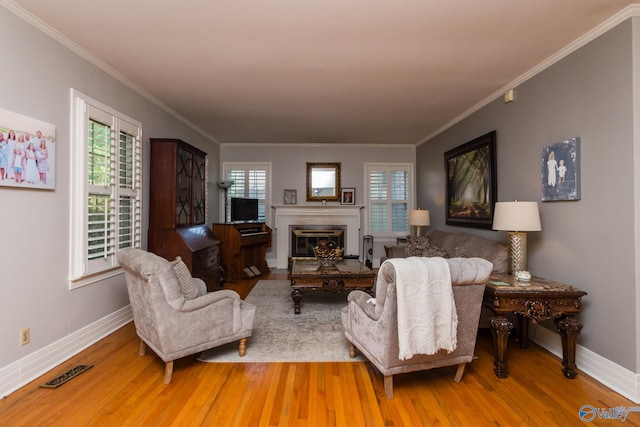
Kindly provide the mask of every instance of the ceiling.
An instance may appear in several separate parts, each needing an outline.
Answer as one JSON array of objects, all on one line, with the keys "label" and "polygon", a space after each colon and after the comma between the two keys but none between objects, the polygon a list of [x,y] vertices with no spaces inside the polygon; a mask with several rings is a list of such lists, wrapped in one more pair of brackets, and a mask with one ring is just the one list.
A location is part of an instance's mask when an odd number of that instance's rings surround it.
[{"label": "ceiling", "polygon": [[18,5],[47,24],[39,26],[54,35],[58,32],[91,55],[108,70],[151,99],[190,122],[204,134],[219,143],[322,143],[419,144],[521,82],[589,34],[634,1],[630,0],[242,0],[3,0],[4,4]]}]

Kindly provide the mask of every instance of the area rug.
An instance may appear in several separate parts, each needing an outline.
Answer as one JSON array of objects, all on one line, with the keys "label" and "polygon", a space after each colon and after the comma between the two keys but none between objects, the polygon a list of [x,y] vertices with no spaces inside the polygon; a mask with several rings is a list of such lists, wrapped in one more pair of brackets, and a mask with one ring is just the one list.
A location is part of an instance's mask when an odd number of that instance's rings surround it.
[{"label": "area rug", "polygon": [[245,300],[256,306],[256,312],[252,336],[248,338],[246,355],[242,358],[238,354],[238,342],[232,343],[208,350],[201,354],[198,360],[205,362],[346,362],[365,360],[360,354],[355,358],[349,358],[349,344],[345,337],[340,315],[341,309],[347,305],[347,294],[334,294],[329,292],[313,291],[303,292],[300,315],[294,314],[294,305],[291,295],[290,281],[284,280],[260,280]]}]

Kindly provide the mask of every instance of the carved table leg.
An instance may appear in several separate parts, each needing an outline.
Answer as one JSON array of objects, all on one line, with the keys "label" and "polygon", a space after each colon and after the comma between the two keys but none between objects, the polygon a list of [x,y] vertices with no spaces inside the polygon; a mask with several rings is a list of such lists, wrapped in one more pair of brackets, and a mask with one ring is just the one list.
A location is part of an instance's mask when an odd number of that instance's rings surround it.
[{"label": "carved table leg", "polygon": [[298,289],[294,289],[292,292],[292,298],[294,302],[294,313],[296,314],[300,314],[300,309],[302,296],[302,292]]},{"label": "carved table leg", "polygon": [[509,334],[513,327],[513,325],[505,316],[500,316],[489,319],[493,337],[495,354],[494,367],[494,372],[497,377],[502,378],[506,378],[508,375],[506,359],[506,348]]},{"label": "carved table leg", "polygon": [[521,314],[517,314],[517,340],[520,348],[529,348],[529,339],[528,335],[529,323],[529,318]]},{"label": "carved table leg", "polygon": [[323,287],[328,289],[332,292],[334,293],[339,292],[344,289],[344,284],[341,280],[332,279],[327,281],[323,282]]},{"label": "carved table leg", "polygon": [[578,374],[575,362],[577,339],[583,326],[581,323],[572,316],[562,317],[555,320],[555,322],[561,337],[563,352],[563,359],[562,363],[564,376],[569,379],[575,378]]}]

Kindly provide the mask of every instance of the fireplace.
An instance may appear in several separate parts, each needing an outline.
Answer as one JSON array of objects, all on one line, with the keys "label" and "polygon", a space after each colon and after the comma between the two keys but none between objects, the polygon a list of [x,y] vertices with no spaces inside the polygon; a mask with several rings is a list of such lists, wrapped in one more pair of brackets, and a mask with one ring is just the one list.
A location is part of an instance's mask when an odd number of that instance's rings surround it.
[{"label": "fireplace", "polygon": [[305,226],[293,225],[291,235],[291,257],[314,257],[313,248],[317,245],[320,240],[325,240],[334,242],[337,247],[344,248],[344,227],[338,226],[333,226],[329,229],[324,226]]},{"label": "fireplace", "polygon": [[292,241],[291,232],[291,226],[311,226],[320,227],[325,230],[335,230],[343,228],[344,256],[359,256],[361,222],[362,224],[361,212],[362,206],[328,206],[308,205],[282,206],[272,206],[275,215],[276,253],[276,268],[287,268],[290,254]]}]

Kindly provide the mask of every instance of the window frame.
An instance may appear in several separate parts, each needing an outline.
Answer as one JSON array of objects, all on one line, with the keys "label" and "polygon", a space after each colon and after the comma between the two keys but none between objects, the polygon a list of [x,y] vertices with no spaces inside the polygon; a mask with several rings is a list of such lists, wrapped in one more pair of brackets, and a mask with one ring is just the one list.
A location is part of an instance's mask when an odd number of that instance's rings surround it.
[{"label": "window frame", "polygon": [[[122,273],[122,269],[118,265],[116,255],[120,247],[120,205],[122,197],[131,198],[133,202],[131,208],[131,220],[130,247],[141,248],[142,234],[142,126],[140,122],[129,117],[98,101],[87,96],[71,88],[71,122],[70,221],[69,249],[70,253],[69,270],[69,288],[73,289],[91,284]],[[90,260],[88,256],[89,240],[88,232],[89,228],[89,196],[98,194],[107,195],[112,201],[110,224],[113,234],[113,252],[102,259]],[[101,186],[90,185],[88,175],[88,132],[90,119],[111,126],[110,175],[110,184]],[[122,131],[133,137],[130,177],[133,177],[131,188],[121,188],[120,165],[121,152],[120,139]]]},{"label": "window frame", "polygon": [[[228,180],[227,175],[229,170],[237,170],[241,169],[245,171],[256,170],[263,170],[266,172],[265,193],[265,224],[271,226],[271,220],[272,216],[271,212],[272,200],[271,194],[272,194],[272,162],[223,162],[221,169],[221,181]],[[222,222],[226,222],[228,220],[225,216],[225,193],[221,191],[220,198],[220,218],[224,218]]]},{"label": "window frame", "polygon": [[[405,231],[393,232],[391,227],[392,221],[392,215],[389,216],[387,224],[387,231],[383,232],[372,232],[370,219],[372,202],[371,200],[370,173],[373,170],[385,169],[388,175],[395,171],[402,171],[407,172],[408,176],[407,203],[407,217],[412,209],[414,209],[416,196],[415,189],[415,184],[414,163],[364,163],[364,170],[365,205],[364,224],[365,234],[381,239],[392,238],[405,237],[410,234],[410,227],[407,221],[407,228]],[[395,200],[387,199],[388,212],[392,212],[392,205]]]}]

